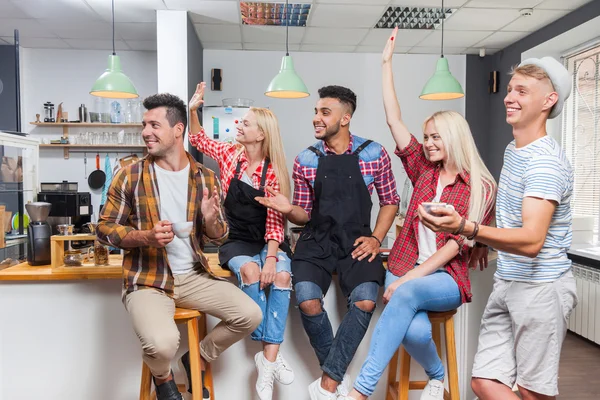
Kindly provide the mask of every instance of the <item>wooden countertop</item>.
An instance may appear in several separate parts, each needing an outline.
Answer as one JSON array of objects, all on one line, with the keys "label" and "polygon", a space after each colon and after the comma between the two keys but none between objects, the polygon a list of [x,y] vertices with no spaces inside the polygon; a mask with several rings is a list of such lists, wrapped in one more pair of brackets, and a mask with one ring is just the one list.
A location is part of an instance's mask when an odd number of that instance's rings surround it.
[{"label": "wooden countertop", "polygon": [[[52,269],[50,265],[40,266],[30,266],[26,262],[0,270],[0,281],[62,281],[81,280],[104,279],[122,279],[122,269],[121,265],[115,266],[70,267],[64,267]],[[222,269],[218,263],[218,257],[216,253],[206,254],[212,271],[216,276],[223,277],[231,277],[232,273],[228,270]],[[121,258],[117,256],[113,259]]]}]

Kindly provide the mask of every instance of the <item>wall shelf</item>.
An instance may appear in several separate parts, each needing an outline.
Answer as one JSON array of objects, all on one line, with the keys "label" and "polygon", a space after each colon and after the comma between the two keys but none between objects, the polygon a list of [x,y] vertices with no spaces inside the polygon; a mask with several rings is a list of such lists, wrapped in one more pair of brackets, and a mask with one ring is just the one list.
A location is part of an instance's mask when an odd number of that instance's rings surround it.
[{"label": "wall shelf", "polygon": [[30,124],[35,126],[50,127],[109,127],[136,128],[142,128],[142,123],[61,123],[31,122]]},{"label": "wall shelf", "polygon": [[101,145],[103,144],[95,145],[89,145],[67,144],[41,144],[38,146],[42,149],[56,148],[54,149],[62,148],[64,153],[64,160],[69,159],[70,153],[71,151],[78,152],[98,152],[98,150],[105,150],[109,149],[114,151],[112,152],[122,152],[118,150],[122,150],[124,153],[133,152],[133,153],[137,152],[141,153],[146,154],[147,149],[145,145]]}]

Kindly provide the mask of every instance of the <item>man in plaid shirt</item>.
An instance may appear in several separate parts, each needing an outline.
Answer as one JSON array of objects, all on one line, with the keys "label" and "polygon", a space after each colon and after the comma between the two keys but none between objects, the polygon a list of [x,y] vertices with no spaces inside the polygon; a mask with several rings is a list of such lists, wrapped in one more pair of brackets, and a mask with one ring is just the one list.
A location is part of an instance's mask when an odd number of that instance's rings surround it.
[{"label": "man in plaid shirt", "polygon": [[[356,107],[356,95],[348,88],[337,86],[328,86],[320,89],[313,122],[317,143],[300,153],[294,163],[293,176],[295,184],[293,206],[285,196],[268,189],[273,196],[258,199],[261,203],[286,215],[291,222],[305,226],[296,246],[292,266],[294,287],[304,327],[324,373],[308,387],[311,400],[334,400],[341,394],[347,394],[349,379],[345,373],[367,329],[374,310],[379,288],[383,283],[385,272],[379,253],[380,246],[396,215],[399,201],[389,155],[380,144],[350,134],[349,124]],[[348,309],[335,336],[322,300],[330,285],[333,273],[337,272],[342,292],[348,301]],[[377,191],[381,208],[373,232],[370,227],[373,188]]]},{"label": "man in plaid shirt", "polygon": [[[173,379],[170,364],[179,346],[179,332],[173,320],[175,307],[195,309],[223,320],[200,343],[203,371],[206,363],[215,360],[223,351],[255,330],[263,317],[260,308],[232,283],[214,278],[203,252],[204,242],[223,243],[229,231],[221,213],[221,192],[219,182],[211,170],[196,162],[183,146],[187,119],[186,105],[178,97],[168,94],[158,94],[144,99],[144,105],[148,110],[144,116],[142,133],[149,155],[138,162],[120,170],[113,180],[108,193],[106,204],[101,213],[97,231],[99,241],[127,250],[123,263],[124,304],[132,319],[134,330],[140,339],[144,353],[143,358],[154,376],[158,400],[183,400]],[[179,232],[175,223],[193,221],[192,234]],[[181,358],[189,378],[189,353]],[[205,388],[203,398],[210,398]]]}]

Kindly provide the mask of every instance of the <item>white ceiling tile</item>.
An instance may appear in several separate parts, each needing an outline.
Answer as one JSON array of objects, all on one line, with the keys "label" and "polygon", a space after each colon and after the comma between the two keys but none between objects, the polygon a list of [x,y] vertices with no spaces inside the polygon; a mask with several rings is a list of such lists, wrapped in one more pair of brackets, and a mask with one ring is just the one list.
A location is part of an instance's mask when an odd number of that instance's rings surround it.
[{"label": "white ceiling tile", "polygon": [[444,28],[448,30],[497,30],[501,28],[519,17],[519,11],[512,9],[497,9],[475,8],[462,8],[450,16],[444,24]]},{"label": "white ceiling tile", "polygon": [[303,40],[303,44],[320,44],[325,43],[333,45],[356,45],[361,42],[368,32],[370,30],[366,29],[322,28],[307,28]]},{"label": "white ceiling tile", "polygon": [[69,44],[61,39],[49,38],[20,38],[20,46],[27,48],[57,48],[55,49],[62,48],[70,48]]},{"label": "white ceiling tile", "polygon": [[[440,54],[440,47],[412,47],[409,52],[411,54]],[[464,54],[465,47],[450,47],[444,49],[444,54]],[[434,68],[434,65],[431,67]]]},{"label": "white ceiling tile", "polygon": [[0,19],[0,36],[14,36],[14,28],[19,30],[20,37],[39,37],[54,38],[58,36],[46,27],[40,24],[39,20],[29,19]]},{"label": "white ceiling tile", "polygon": [[58,19],[67,22],[74,19],[83,20],[99,20],[100,16],[96,13],[82,0],[53,0],[49,1],[31,0],[18,0],[13,3],[32,18],[39,18]]},{"label": "white ceiling tile", "polygon": [[243,48],[241,43],[231,43],[209,42],[202,42],[202,45],[204,49],[210,49],[231,50],[242,50]]},{"label": "white ceiling tile", "polygon": [[[380,46],[361,45],[356,48],[355,52],[360,53],[374,53],[381,54],[383,50],[384,49]],[[402,47],[396,46],[395,49],[395,53],[400,54],[402,54],[407,52],[412,48],[410,47]]]},{"label": "white ceiling tile", "polygon": [[[285,44],[258,43],[243,43],[243,50],[274,51],[281,52],[282,56],[285,55]],[[289,44],[289,51],[300,51],[300,45],[298,44]]]},{"label": "white ceiling tile", "polygon": [[316,0],[316,3],[323,4],[352,4],[365,5],[363,4],[367,3],[370,5],[387,5],[389,2],[389,0],[367,0],[369,1],[361,0]]},{"label": "white ceiling tile", "polygon": [[239,25],[223,25],[201,24],[194,24],[200,41],[215,42],[217,41],[222,42],[230,42],[234,43],[241,42],[241,33]]},{"label": "white ceiling tile", "polygon": [[[408,6],[419,7],[441,7],[441,0],[392,0],[394,5]],[[444,0],[444,7],[451,7],[453,8],[462,6],[470,0]]]},{"label": "white ceiling tile", "polygon": [[525,17],[521,17],[512,23],[504,27],[503,30],[508,31],[516,31],[533,32],[543,27],[565,15],[569,11],[547,10],[534,10],[534,12],[531,16]]},{"label": "white ceiling tile", "polygon": [[[58,36],[62,38],[77,39],[112,39],[112,28],[109,23],[101,21],[87,21],[75,20],[71,21],[67,24],[62,21],[54,19],[39,19],[40,24],[56,34]],[[116,32],[117,38],[119,34]]]},{"label": "white ceiling tile", "polygon": [[545,0],[535,8],[543,9],[566,10],[573,10],[578,8],[592,1],[593,0]]},{"label": "white ceiling tile", "polygon": [[[492,31],[444,31],[444,47],[462,47],[464,48],[471,47],[493,33]],[[423,47],[441,47],[441,37],[442,39],[441,31],[437,30],[417,45]]]},{"label": "white ceiling tile", "polygon": [[373,27],[385,11],[386,7],[382,6],[335,5],[327,4],[318,4],[310,11],[308,25],[312,27],[338,27],[369,28]]},{"label": "white ceiling tile", "polygon": [[8,0],[0,0],[0,16],[7,19],[10,18],[29,18],[30,16],[23,11]]},{"label": "white ceiling tile", "polygon": [[525,8],[533,8],[544,0],[541,0],[481,0],[471,0],[467,5],[467,7],[472,8],[478,8],[476,7],[485,8],[511,8],[519,10]]},{"label": "white ceiling tile", "polygon": [[[162,0],[129,0],[125,1],[115,1],[115,21],[120,22],[156,22],[156,10],[162,10],[166,9],[165,5]],[[85,0],[93,9],[97,13],[106,21],[111,21],[111,2],[107,0]]]},{"label": "white ceiling tile", "polygon": [[324,52],[328,53],[339,52],[352,53],[356,48],[356,46],[350,45],[333,45],[326,44],[322,45],[316,44],[303,44],[300,49],[301,51],[306,52]]},{"label": "white ceiling tile", "polygon": [[[465,54],[475,55],[479,55],[480,51],[480,48],[476,47],[478,48],[470,48],[466,49]],[[491,55],[499,51],[500,49],[489,48],[485,48],[485,54],[487,55]]]},{"label": "white ceiling tile", "polygon": [[[76,49],[95,50],[112,50],[112,40],[104,40],[82,39],[65,39],[63,40],[72,47]],[[129,50],[129,48],[125,42],[118,40],[120,41],[115,41],[115,46],[116,50]]]},{"label": "white ceiling tile", "polygon": [[131,50],[144,51],[156,51],[157,49],[157,44],[156,40],[126,40],[127,45],[128,45]]},{"label": "white ceiling tile", "polygon": [[[396,37],[396,44],[400,46],[413,46],[417,44],[433,32],[429,30],[408,30],[400,29]],[[383,49],[392,32],[392,29],[387,29],[373,28],[361,43],[361,45],[375,46],[379,46]]]},{"label": "white ceiling tile", "polygon": [[120,37],[126,41],[130,40],[149,41],[156,41],[157,36],[157,32],[156,23],[149,22],[151,23],[115,23],[115,30],[116,36]]},{"label": "white ceiling tile", "polygon": [[222,24],[226,23],[239,24],[241,21],[239,6],[237,1],[229,1],[207,0],[200,1],[196,0],[163,0],[169,10],[185,10],[190,12],[191,19],[195,23],[213,23]]},{"label": "white ceiling tile", "polygon": [[509,32],[499,31],[486,38],[480,42],[477,43],[473,46],[478,48],[483,47],[498,48],[502,49],[516,42],[529,34],[528,32]]},{"label": "white ceiling tile", "polygon": [[[255,43],[259,42],[270,43],[285,43],[286,33],[286,28],[279,26],[268,26],[246,25],[242,25],[243,42],[251,42]],[[299,27],[289,27],[289,43],[300,43],[307,28]]]}]

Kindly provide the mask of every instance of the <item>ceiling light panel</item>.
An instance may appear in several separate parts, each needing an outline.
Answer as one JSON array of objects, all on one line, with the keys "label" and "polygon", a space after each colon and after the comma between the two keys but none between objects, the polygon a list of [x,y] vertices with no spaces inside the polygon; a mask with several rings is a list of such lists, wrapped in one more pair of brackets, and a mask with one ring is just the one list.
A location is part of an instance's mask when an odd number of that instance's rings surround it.
[{"label": "ceiling light panel", "polygon": [[286,3],[243,2],[240,2],[241,15],[243,24],[248,25],[266,25],[285,26],[287,21],[287,25],[292,26],[305,27],[309,14],[311,8],[311,4],[299,3],[289,3],[286,13]]},{"label": "ceiling light panel", "polygon": [[388,29],[395,28],[397,25],[399,29],[415,29],[434,30],[439,26],[444,18],[448,18],[456,10],[451,8],[412,7],[394,6],[389,6],[379,20],[375,25],[374,28]]}]

